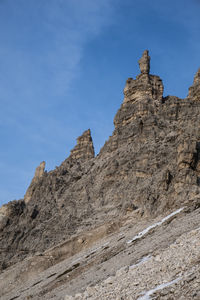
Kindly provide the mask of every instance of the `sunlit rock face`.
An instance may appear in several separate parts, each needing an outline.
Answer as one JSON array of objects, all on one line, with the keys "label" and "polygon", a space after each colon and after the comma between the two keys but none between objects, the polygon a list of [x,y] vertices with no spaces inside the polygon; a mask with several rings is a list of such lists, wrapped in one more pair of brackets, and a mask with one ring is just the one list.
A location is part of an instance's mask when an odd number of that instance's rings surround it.
[{"label": "sunlit rock face", "polygon": [[131,78],[129,78],[126,82],[126,84],[124,90],[124,103],[131,101],[135,101],[145,99],[143,98],[149,97],[153,99],[158,101],[162,100],[164,87],[162,81],[159,76],[149,74],[150,70],[150,57],[148,54],[148,50],[145,50],[140,60],[138,61],[139,63],[141,74],[138,75],[135,80]]},{"label": "sunlit rock face", "polygon": [[194,78],[193,85],[189,88],[189,92],[188,97],[190,99],[196,100],[200,100],[200,68],[199,68]]},{"label": "sunlit rock face", "polygon": [[79,159],[87,160],[93,158],[95,156],[93,143],[90,129],[88,129],[79,137],[77,139],[77,144],[71,152],[70,158],[78,160]]},{"label": "sunlit rock face", "polygon": [[[93,144],[90,130],[85,131],[77,140],[77,144],[71,152],[70,156],[52,171],[46,173],[44,161],[36,170],[35,175],[20,205],[14,205],[16,212],[6,213],[0,234],[0,246],[5,249],[15,248],[16,252],[6,251],[1,252],[0,259],[5,267],[24,258],[31,253],[44,250],[82,230],[136,210],[141,217],[146,216],[156,216],[167,210],[198,198],[200,190],[200,108],[197,104],[200,95],[199,90],[199,70],[195,77],[193,86],[189,90],[189,96],[185,99],[181,99],[174,96],[163,97],[163,84],[159,76],[150,74],[150,54],[145,50],[139,63],[141,73],[135,79],[129,78],[126,83],[124,90],[124,100],[114,119],[115,128],[112,135],[102,148],[99,154],[95,157]],[[28,249],[19,255],[18,249]]]},{"label": "sunlit rock face", "polygon": [[35,173],[35,174],[29,187],[26,192],[26,193],[24,197],[24,201],[27,202],[31,199],[34,189],[34,187],[39,181],[43,176],[45,173],[45,163],[44,161],[40,163],[40,165],[36,168]]}]

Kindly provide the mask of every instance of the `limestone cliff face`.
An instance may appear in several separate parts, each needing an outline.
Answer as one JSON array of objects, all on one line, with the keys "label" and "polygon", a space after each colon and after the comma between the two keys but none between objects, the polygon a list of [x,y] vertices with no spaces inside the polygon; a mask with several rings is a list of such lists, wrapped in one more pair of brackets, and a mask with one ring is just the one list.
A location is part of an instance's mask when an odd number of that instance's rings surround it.
[{"label": "limestone cliff face", "polygon": [[[162,80],[157,76],[150,74],[150,57],[146,49],[139,61],[141,72],[135,79],[128,79],[124,89],[124,100],[114,119],[115,128],[113,134],[105,144],[98,155],[94,158],[94,150],[90,130],[85,131],[82,136],[77,139],[77,144],[67,159],[56,169],[47,173],[44,169],[44,163],[40,165],[22,203],[20,213],[13,214],[11,219],[7,213],[7,221],[2,223],[2,229],[0,233],[0,243],[6,250],[2,252],[0,260],[4,263],[4,267],[21,259],[29,253],[46,249],[79,231],[133,210],[137,211],[141,218],[145,215],[154,216],[168,209],[199,198],[200,190],[200,107],[197,102],[200,98],[199,70],[195,77],[193,86],[189,90],[189,95],[185,100],[170,96],[163,98],[163,87]],[[9,251],[11,244],[14,251]]]}]

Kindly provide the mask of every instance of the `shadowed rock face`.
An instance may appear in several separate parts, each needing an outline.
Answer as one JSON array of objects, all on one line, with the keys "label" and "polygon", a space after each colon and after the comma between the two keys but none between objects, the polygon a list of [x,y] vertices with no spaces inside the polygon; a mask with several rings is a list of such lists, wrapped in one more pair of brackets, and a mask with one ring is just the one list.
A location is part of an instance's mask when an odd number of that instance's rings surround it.
[{"label": "shadowed rock face", "polygon": [[98,155],[94,158],[94,150],[90,130],[85,131],[82,136],[77,139],[77,144],[67,159],[53,171],[44,172],[44,162],[38,168],[24,199],[20,203],[20,209],[11,215],[6,211],[6,219],[2,216],[0,236],[0,246],[3,250],[0,255],[0,260],[4,268],[30,254],[44,250],[66,239],[76,232],[86,229],[133,210],[138,210],[139,216],[155,216],[167,210],[199,197],[200,187],[200,108],[198,100],[200,96],[199,87],[199,71],[195,77],[194,84],[189,90],[189,97],[183,100],[173,96],[163,97],[163,87],[162,80],[157,76],[149,74],[150,66],[150,59],[146,50],[139,62],[141,70],[141,74],[137,76],[135,80],[131,78],[127,80],[124,91],[124,100],[114,119],[115,128],[113,134],[105,144]]}]

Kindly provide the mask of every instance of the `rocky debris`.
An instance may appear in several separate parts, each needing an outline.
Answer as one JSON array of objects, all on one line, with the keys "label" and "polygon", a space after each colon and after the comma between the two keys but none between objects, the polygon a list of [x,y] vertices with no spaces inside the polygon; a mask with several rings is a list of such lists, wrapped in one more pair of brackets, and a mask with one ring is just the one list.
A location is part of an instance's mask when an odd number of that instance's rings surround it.
[{"label": "rocky debris", "polygon": [[[76,294],[73,298],[71,295],[66,295],[64,299],[83,299],[81,300],[88,299],[94,300],[101,299],[117,300],[115,299],[133,300],[138,299],[142,300],[149,299],[153,296],[153,299],[194,299],[198,300],[200,295],[200,267],[199,263],[200,255],[199,249],[200,241],[200,227],[181,236],[166,249],[157,252],[151,257],[141,260],[141,262],[130,267],[123,268],[117,271],[115,275],[108,278],[99,284],[87,287],[84,293],[80,294]],[[189,286],[185,283],[190,283]]]},{"label": "rocky debris", "polygon": [[196,100],[200,100],[200,68],[199,68],[194,78],[193,85],[189,88],[189,92],[188,97],[190,99]]},{"label": "rocky debris", "polygon": [[95,156],[93,143],[91,135],[90,129],[88,129],[79,137],[77,139],[77,144],[71,152],[70,158],[78,160],[79,159],[88,160],[95,157],[93,156]]},{"label": "rocky debris", "polygon": [[[2,229],[0,233],[0,248],[5,250],[0,253],[0,258],[5,268],[39,251],[42,252],[85,230],[90,230],[94,227],[134,211],[138,217],[138,223],[146,217],[150,219],[173,208],[182,207],[189,203],[199,203],[200,183],[200,153],[199,149],[200,137],[200,108],[197,104],[198,88],[195,88],[195,98],[180,99],[174,96],[163,97],[163,85],[161,80],[158,76],[149,74],[150,64],[149,52],[145,52],[140,62],[141,72],[135,79],[129,79],[124,90],[124,100],[114,119],[115,128],[112,135],[102,148],[99,154],[94,158],[94,150],[90,130],[85,131],[82,136],[77,139],[77,144],[68,158],[52,171],[44,172],[44,163],[38,168],[24,199],[20,202],[23,208],[20,213],[16,210],[8,221],[3,216]],[[194,86],[199,82],[196,74]]]},{"label": "rocky debris", "polygon": [[[153,220],[146,218],[140,221],[139,217],[135,211],[126,216],[113,220],[113,222],[119,222],[119,227],[115,226],[115,231],[105,230],[113,227],[112,224],[105,224],[101,227],[97,228],[93,231],[88,230],[78,236],[74,236],[70,240],[60,244],[53,248],[41,253],[38,253],[11,267],[0,274],[0,297],[4,300],[9,300],[15,297],[21,300],[27,300],[28,296],[35,300],[41,299],[46,300],[52,299],[59,300],[64,299],[66,294],[72,297],[82,295],[87,288],[88,293],[92,293],[94,287],[101,285],[105,280],[110,287],[114,283],[116,278],[125,278],[125,274],[129,274],[130,271],[140,267],[145,263],[157,256],[157,265],[158,267],[160,253],[168,249],[180,238],[186,234],[199,228],[200,209],[191,209],[193,206],[187,206],[181,211],[175,214],[176,210],[170,213],[171,217],[167,215],[160,216]],[[150,280],[146,273],[144,279],[148,278],[151,283],[150,289],[145,289],[145,292],[150,292],[164,283],[170,283],[168,273],[162,272],[160,284],[158,284],[159,272]],[[166,221],[158,226],[147,232],[144,237],[136,240],[128,245],[127,241],[134,236],[148,228],[153,224],[161,222],[164,218]],[[187,264],[187,258],[182,257],[183,265]],[[173,269],[180,268],[175,263]],[[185,251],[179,251],[180,255],[185,254]],[[73,249],[79,251],[73,255]],[[194,258],[194,267],[198,264]],[[193,288],[192,294],[198,290]],[[79,239],[85,241],[80,244]],[[156,270],[150,272],[150,278],[152,272],[156,272]],[[165,289],[165,295],[168,295]],[[118,296],[122,297],[119,292]],[[132,280],[136,280],[135,276]]]}]

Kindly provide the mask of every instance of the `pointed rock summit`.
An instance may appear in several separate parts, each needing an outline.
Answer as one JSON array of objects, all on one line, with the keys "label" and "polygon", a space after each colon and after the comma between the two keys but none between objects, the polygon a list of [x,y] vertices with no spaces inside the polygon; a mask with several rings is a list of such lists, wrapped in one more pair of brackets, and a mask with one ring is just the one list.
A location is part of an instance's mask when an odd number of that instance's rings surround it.
[{"label": "pointed rock summit", "polygon": [[[0,249],[6,249],[0,252],[0,268],[4,269],[34,253],[43,253],[48,249],[66,240],[65,253],[75,254],[74,250],[84,246],[89,247],[88,240],[76,244],[74,237],[83,231],[87,232],[92,228],[96,228],[107,222],[108,228],[102,227],[102,232],[112,233],[115,227],[111,221],[119,219],[131,212],[136,221],[144,217],[158,216],[174,208],[199,204],[200,186],[200,107],[197,102],[200,98],[200,69],[195,76],[194,82],[189,91],[189,95],[185,100],[172,96],[163,97],[163,84],[159,76],[150,74],[150,57],[147,49],[139,60],[140,73],[135,79],[128,78],[124,91],[124,100],[114,118],[115,129],[97,156],[95,157],[93,144],[90,129],[86,130],[77,140],[77,144],[71,151],[70,156],[63,161],[60,166],[49,172],[45,172],[45,161],[36,168],[35,174],[24,198],[20,201],[14,201],[0,209]],[[38,265],[45,258],[50,265],[49,256],[38,256]],[[99,230],[95,237],[94,242],[102,234]],[[68,243],[67,239],[73,239],[73,244]],[[28,274],[23,274],[23,278],[27,278]],[[60,250],[57,254],[60,260]],[[15,299],[11,296],[5,299]]]},{"label": "pointed rock summit", "polygon": [[90,129],[87,129],[82,135],[77,138],[77,145],[71,151],[70,159],[71,158],[76,160],[80,159],[87,160],[93,158],[94,158],[95,155],[93,143]]},{"label": "pointed rock summit", "polygon": [[200,68],[199,68],[194,78],[193,84],[189,89],[189,91],[188,98],[196,100],[200,100]]},{"label": "pointed rock summit", "polygon": [[161,101],[163,97],[163,91],[164,89],[162,81],[159,76],[149,74],[150,70],[150,60],[149,51],[145,50],[140,60],[138,61],[141,73],[137,76],[135,80],[132,78],[128,78],[124,90],[124,102],[126,102],[144,99],[144,98],[149,97],[154,100]]},{"label": "pointed rock summit", "polygon": [[[163,98],[163,93],[164,87],[162,81],[159,76],[153,75],[150,74],[150,60],[149,51],[145,50],[142,56],[139,61],[138,61],[141,73],[135,79],[131,78],[128,78],[124,90],[124,100],[121,107],[118,111],[115,117],[114,122],[115,127],[118,133],[119,129],[136,120],[139,127],[140,132],[143,128],[144,121],[143,119],[152,112],[156,112],[162,106]],[[113,145],[118,143],[114,142]]]},{"label": "pointed rock summit", "polygon": [[138,61],[141,72],[141,74],[149,74],[150,70],[150,60],[149,51],[147,50],[146,49],[143,53],[143,54],[140,60]]},{"label": "pointed rock summit", "polygon": [[28,189],[27,190],[27,191],[24,197],[25,202],[27,202],[31,199],[33,192],[33,186],[35,186],[39,180],[45,173],[45,163],[46,165],[45,161],[41,162],[40,164],[37,168],[36,167],[35,174]]},{"label": "pointed rock summit", "polygon": [[45,171],[45,164],[46,164],[44,160],[43,162],[41,162],[39,166],[36,168],[34,178],[36,180],[41,177],[42,177]]}]

